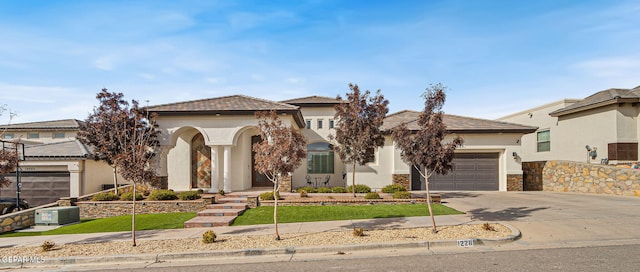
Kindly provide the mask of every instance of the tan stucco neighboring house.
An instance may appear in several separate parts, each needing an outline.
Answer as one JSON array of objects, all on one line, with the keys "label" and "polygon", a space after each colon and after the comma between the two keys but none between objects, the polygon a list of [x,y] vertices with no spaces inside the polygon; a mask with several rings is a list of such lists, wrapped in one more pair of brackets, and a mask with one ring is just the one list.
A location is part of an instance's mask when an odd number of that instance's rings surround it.
[{"label": "tan stucco neighboring house", "polygon": [[[509,115],[498,119],[498,120],[540,127],[536,133],[522,136],[522,158],[524,162],[559,160],[599,163],[608,161],[610,163],[630,162],[638,160],[638,142],[640,138],[640,127],[638,123],[640,115],[640,86],[630,89],[609,89],[598,92],[583,99],[565,99]],[[588,151],[587,146],[594,152]]]},{"label": "tan stucco neighboring house", "polygon": [[[177,191],[199,189],[215,192],[222,190],[226,192],[246,190],[255,187],[266,187],[272,184],[253,169],[252,143],[259,140],[255,127],[257,120],[254,115],[255,111],[276,110],[285,123],[301,130],[308,140],[308,159],[292,174],[291,181],[283,187],[291,190],[305,186],[345,186],[351,177],[345,174],[350,171],[333,151],[329,135],[333,134],[335,105],[344,102],[333,98],[314,96],[277,102],[240,95],[174,103],[148,107],[150,111],[158,114],[158,125],[162,129],[160,175],[166,178],[168,187]],[[535,131],[536,127],[459,116],[447,115],[445,121],[451,132],[460,135],[465,139],[465,143],[456,156],[456,169],[447,176],[433,177],[433,188],[437,190],[517,190],[522,185],[522,169],[512,154],[520,151],[520,136]],[[394,182],[403,184],[413,190],[424,190],[424,185],[401,159],[392,139],[388,137],[383,147],[377,149],[375,161],[356,168],[356,181],[377,190]],[[414,125],[418,112],[404,111],[387,116],[384,129],[389,130],[403,121]]]},{"label": "tan stucco neighboring house", "polygon": [[[90,148],[79,142],[76,137],[81,121],[73,119],[14,124],[0,126],[6,146],[10,148],[9,142],[15,141],[24,144],[24,161],[20,161],[21,169],[21,197],[27,199],[32,206],[54,202],[63,197],[76,197],[101,190],[103,184],[113,184],[113,176],[111,168],[106,163],[91,159]],[[8,176],[12,183],[8,187],[0,189],[0,197],[16,197],[15,173]]]}]

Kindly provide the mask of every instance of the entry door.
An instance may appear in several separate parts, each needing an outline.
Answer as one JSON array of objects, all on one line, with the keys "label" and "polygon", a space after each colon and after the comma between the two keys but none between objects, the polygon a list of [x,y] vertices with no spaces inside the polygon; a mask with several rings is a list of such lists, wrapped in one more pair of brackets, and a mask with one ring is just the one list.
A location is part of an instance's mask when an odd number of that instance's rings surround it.
[{"label": "entry door", "polygon": [[272,187],[273,183],[266,177],[266,175],[259,173],[255,168],[255,153],[253,150],[253,145],[262,141],[260,136],[252,136],[252,147],[251,151],[252,155],[252,186],[255,187]]}]

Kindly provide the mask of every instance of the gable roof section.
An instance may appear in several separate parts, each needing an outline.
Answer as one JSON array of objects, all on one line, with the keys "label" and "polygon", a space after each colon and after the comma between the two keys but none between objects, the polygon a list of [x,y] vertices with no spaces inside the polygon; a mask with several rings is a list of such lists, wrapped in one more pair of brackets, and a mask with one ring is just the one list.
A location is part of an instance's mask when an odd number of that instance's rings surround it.
[{"label": "gable roof section", "polygon": [[[523,125],[499,121],[444,114],[443,121],[447,127],[447,130],[452,133],[461,133],[459,134],[472,133],[531,133],[537,130],[537,127]],[[418,131],[419,127],[417,122],[420,112],[407,110],[388,115],[385,119],[381,130],[389,131],[404,122],[406,122],[409,129]]]},{"label": "gable roof section", "polygon": [[640,86],[633,89],[620,89],[614,88],[605,90],[598,92],[564,108],[549,113],[550,116],[556,117],[591,109],[619,103],[630,102],[640,102]]},{"label": "gable roof section", "polygon": [[288,113],[293,115],[296,122],[300,127],[304,127],[304,122],[298,107],[293,105],[242,95],[233,95],[221,97],[189,101],[151,106],[147,108],[150,112],[154,112],[160,115],[179,115],[208,114],[231,115],[254,115],[256,111],[275,111],[279,113]]},{"label": "gable roof section", "polygon": [[320,96],[309,96],[307,97],[299,98],[281,101],[280,102],[294,105],[299,106],[322,107],[333,107],[338,104],[345,103],[348,101],[328,97]]},{"label": "gable roof section", "polygon": [[64,130],[79,130],[80,124],[84,122],[79,120],[73,119],[66,119],[62,120],[46,121],[37,122],[23,123],[4,125],[0,125],[0,129],[5,129],[8,131],[41,131]]},{"label": "gable roof section", "polygon": [[90,153],[88,148],[78,140],[74,140],[72,141],[58,142],[36,145],[25,145],[25,157],[27,160],[60,159],[85,159],[89,157]]}]

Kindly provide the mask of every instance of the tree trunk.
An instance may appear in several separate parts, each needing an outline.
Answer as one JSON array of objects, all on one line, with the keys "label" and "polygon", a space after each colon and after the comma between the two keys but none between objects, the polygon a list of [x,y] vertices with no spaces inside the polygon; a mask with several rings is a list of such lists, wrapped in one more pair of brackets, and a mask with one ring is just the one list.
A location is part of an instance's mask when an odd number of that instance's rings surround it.
[{"label": "tree trunk", "polygon": [[278,227],[277,217],[277,213],[279,194],[278,182],[277,179],[274,183],[274,216],[275,236],[275,240],[278,241],[281,239],[279,234]]},{"label": "tree trunk", "polygon": [[[426,186],[427,200],[428,209],[432,223],[432,228],[433,226],[432,233],[436,233],[438,232],[437,229],[434,216],[432,209],[430,192],[429,187],[429,178],[430,174],[426,172],[429,171],[425,169],[425,173],[423,176],[425,179]],[[421,174],[422,175],[421,171],[419,171]]]},{"label": "tree trunk", "polygon": [[136,187],[134,182],[133,184],[133,199],[132,204],[133,202],[132,215],[132,242],[134,243],[131,245],[135,247],[137,245],[136,242],[135,220],[136,210]]},{"label": "tree trunk", "polygon": [[353,163],[352,176],[352,187],[353,197],[356,198],[355,183],[355,177],[356,167],[356,163],[354,159]]},{"label": "tree trunk", "polygon": [[117,167],[115,166],[112,167],[113,171],[114,188],[114,192],[117,196],[118,194],[118,188],[117,171]]}]

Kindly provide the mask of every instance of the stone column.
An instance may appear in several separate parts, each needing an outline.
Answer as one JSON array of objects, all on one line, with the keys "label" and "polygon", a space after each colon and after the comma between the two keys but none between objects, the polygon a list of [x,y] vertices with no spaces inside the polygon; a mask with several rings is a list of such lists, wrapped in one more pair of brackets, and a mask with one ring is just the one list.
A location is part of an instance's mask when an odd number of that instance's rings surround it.
[{"label": "stone column", "polygon": [[219,146],[215,145],[210,145],[211,151],[211,187],[209,191],[211,193],[216,193],[220,190],[219,179],[218,154]]},{"label": "stone column", "polygon": [[224,150],[223,155],[224,156],[223,163],[223,176],[224,190],[226,193],[231,192],[230,176],[231,166],[231,146],[224,146]]}]

